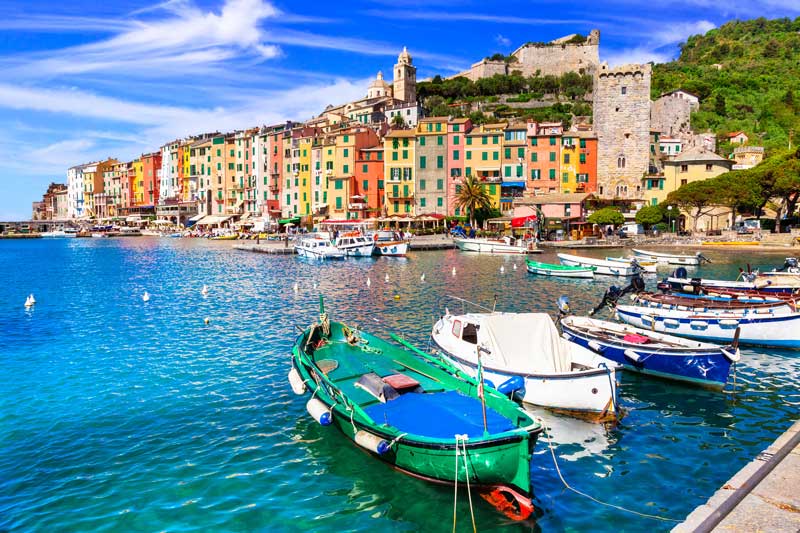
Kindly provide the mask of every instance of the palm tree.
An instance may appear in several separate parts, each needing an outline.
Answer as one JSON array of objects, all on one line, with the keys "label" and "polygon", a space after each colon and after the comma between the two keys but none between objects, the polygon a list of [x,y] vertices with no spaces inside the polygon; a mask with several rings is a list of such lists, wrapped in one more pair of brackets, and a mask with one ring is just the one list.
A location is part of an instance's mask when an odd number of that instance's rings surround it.
[{"label": "palm tree", "polygon": [[490,209],[492,206],[491,198],[483,185],[478,179],[473,176],[467,176],[461,184],[461,188],[457,195],[455,203],[457,207],[468,210],[470,218],[470,224],[473,228],[475,224],[474,218],[475,212],[480,209]]}]

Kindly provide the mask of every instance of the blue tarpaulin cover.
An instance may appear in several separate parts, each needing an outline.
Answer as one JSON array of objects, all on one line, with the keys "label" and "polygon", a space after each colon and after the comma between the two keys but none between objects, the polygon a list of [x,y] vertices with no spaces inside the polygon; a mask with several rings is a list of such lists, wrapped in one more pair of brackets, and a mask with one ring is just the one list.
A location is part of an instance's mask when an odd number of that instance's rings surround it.
[{"label": "blue tarpaulin cover", "polygon": [[[452,438],[457,434],[466,434],[471,437],[481,437],[484,433],[481,400],[463,395],[455,391],[448,391],[439,393],[406,393],[391,401],[372,405],[365,408],[365,412],[377,423],[387,423],[405,433],[436,438]],[[499,433],[514,429],[512,422],[487,406],[486,412],[488,433]]]}]

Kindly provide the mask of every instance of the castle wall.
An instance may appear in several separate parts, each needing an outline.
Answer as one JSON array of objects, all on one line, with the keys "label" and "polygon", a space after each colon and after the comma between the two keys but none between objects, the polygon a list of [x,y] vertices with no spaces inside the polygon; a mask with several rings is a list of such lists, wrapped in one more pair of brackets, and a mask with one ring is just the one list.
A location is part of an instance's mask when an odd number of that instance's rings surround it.
[{"label": "castle wall", "polygon": [[648,171],[650,130],[650,106],[651,66],[647,64],[641,65],[627,65],[613,69],[604,64],[598,70],[594,85],[594,125],[598,138],[598,193],[601,197],[637,199],[642,198],[641,179]]},{"label": "castle wall", "polygon": [[692,111],[696,107],[691,100],[681,97],[677,94],[673,93],[659,98],[652,103],[651,118],[651,127],[653,131],[657,131],[666,135],[677,135],[691,130],[690,120]]}]

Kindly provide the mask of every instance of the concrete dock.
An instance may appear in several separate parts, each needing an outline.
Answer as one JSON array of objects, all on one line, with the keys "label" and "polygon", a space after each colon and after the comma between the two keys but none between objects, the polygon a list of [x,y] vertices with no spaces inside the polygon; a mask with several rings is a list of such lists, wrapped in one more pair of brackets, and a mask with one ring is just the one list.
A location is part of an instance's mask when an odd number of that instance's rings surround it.
[{"label": "concrete dock", "polygon": [[702,532],[712,531],[719,532],[795,532],[800,531],[800,419],[771,445],[737,473],[703,505],[698,507],[680,524],[673,529],[673,533]]}]

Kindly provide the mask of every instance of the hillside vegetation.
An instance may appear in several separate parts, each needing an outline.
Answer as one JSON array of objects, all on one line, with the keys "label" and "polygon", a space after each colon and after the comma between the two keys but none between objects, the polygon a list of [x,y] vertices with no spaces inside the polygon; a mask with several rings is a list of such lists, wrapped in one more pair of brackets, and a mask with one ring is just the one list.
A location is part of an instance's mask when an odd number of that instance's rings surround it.
[{"label": "hillside vegetation", "polygon": [[[788,18],[769,20],[762,18],[746,21],[732,21],[703,35],[692,36],[681,47],[681,55],[674,61],[653,66],[652,95],[656,99],[660,94],[676,89],[684,89],[698,95],[701,100],[700,111],[692,116],[692,126],[697,131],[710,130],[722,135],[728,132],[743,130],[749,135],[753,144],[762,144],[770,151],[788,147],[791,133],[793,145],[800,128],[800,17],[794,20]],[[722,144],[721,148],[724,153],[727,147]]]}]

